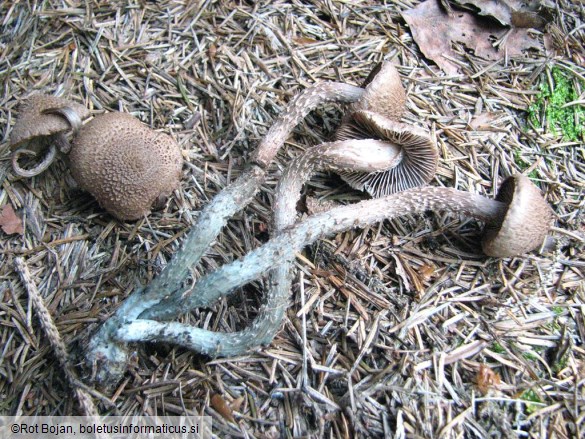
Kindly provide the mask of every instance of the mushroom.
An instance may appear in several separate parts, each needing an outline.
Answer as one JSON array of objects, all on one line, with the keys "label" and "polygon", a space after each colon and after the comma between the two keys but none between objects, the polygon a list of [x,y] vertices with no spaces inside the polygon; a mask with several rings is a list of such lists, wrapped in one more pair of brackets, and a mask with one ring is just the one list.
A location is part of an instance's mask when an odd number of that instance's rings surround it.
[{"label": "mushroom", "polygon": [[[31,177],[41,173],[48,168],[55,158],[58,149],[62,152],[69,152],[69,143],[65,133],[70,130],[75,134],[81,126],[82,120],[88,117],[89,112],[84,106],[59,97],[42,94],[33,94],[20,104],[18,117],[10,135],[10,148],[13,152],[12,161],[13,168],[16,174],[26,177]],[[19,165],[19,160],[22,155],[36,156],[48,149],[44,159],[31,169],[24,169]]]},{"label": "mushroom", "polygon": [[394,162],[386,169],[375,172],[369,172],[350,170],[338,172],[349,185],[355,189],[367,191],[372,197],[379,197],[426,184],[433,178],[438,164],[438,151],[435,144],[423,130],[417,127],[392,120],[372,111],[355,111],[336,134],[337,140],[347,140],[361,138],[367,138],[387,141],[401,148],[401,159]]},{"label": "mushroom", "polygon": [[[214,357],[242,355],[250,349],[270,342],[280,326],[288,298],[288,291],[273,288],[268,295],[268,299],[253,322],[245,329],[235,333],[222,333],[206,330],[175,322],[167,323],[152,320],[164,317],[169,305],[185,312],[197,306],[207,306],[213,301],[262,276],[266,271],[292,264],[297,252],[317,239],[355,227],[365,227],[380,221],[404,215],[420,213],[429,210],[465,214],[486,222],[486,231],[483,241],[484,250],[496,257],[515,256],[535,249],[542,243],[551,225],[552,211],[538,190],[526,176],[515,174],[504,181],[495,201],[479,195],[448,188],[427,186],[408,190],[383,197],[336,208],[310,217],[284,230],[260,247],[238,260],[223,266],[212,273],[199,279],[191,291],[181,297],[172,297],[142,313],[138,319],[120,325],[113,329],[117,342],[152,341],[173,343]],[[303,164],[297,160],[290,174],[296,182],[299,170],[304,175],[308,175],[306,164],[315,162],[307,161]],[[504,241],[493,248],[495,232],[495,241]],[[518,231],[517,224],[524,224]]]},{"label": "mushroom", "polygon": [[[277,275],[271,275],[271,286],[280,279],[290,279],[289,267],[298,251],[318,238],[355,227],[363,227],[382,220],[408,214],[419,213],[429,209],[462,212],[486,221],[494,228],[498,221],[506,217],[506,204],[447,188],[423,187],[333,209],[292,225],[295,219],[295,201],[303,183],[320,164],[340,163],[340,153],[345,160],[354,153],[365,161],[373,159],[375,171],[378,154],[364,154],[362,149],[372,147],[387,154],[382,164],[392,163],[402,153],[392,154],[393,149],[380,140],[370,139],[354,145],[361,148],[348,150],[348,143],[334,142],[324,147],[320,159],[303,155],[293,162],[283,176],[280,192],[291,192],[287,199],[277,195],[277,209],[280,218],[275,236],[268,242],[245,256],[202,277],[186,293],[181,288],[193,265],[197,264],[206,250],[231,216],[248,204],[265,178],[266,169],[298,121],[319,103],[334,101],[355,102],[365,93],[362,89],[342,84],[327,83],[309,88],[294,101],[273,126],[252,157],[252,162],[247,170],[213,199],[203,210],[178,251],[165,268],[146,288],[136,290],[90,340],[85,360],[93,369],[95,380],[104,385],[114,385],[125,371],[130,351],[127,343],[135,341],[157,341],[174,343],[213,356],[239,355],[261,344],[270,342],[280,326],[288,301],[289,290],[286,281],[268,291],[267,301],[251,325],[236,333],[219,333],[172,322],[156,321],[179,315],[199,306],[207,306],[241,286],[258,278],[269,270],[278,270]],[[550,210],[543,201],[546,213],[540,216],[550,223]],[[369,164],[362,162],[363,170],[372,171]],[[525,179],[521,176],[514,176],[515,181]],[[289,220],[282,221],[289,211]]]},{"label": "mushroom", "polygon": [[403,158],[388,169],[372,173],[351,170],[340,172],[340,176],[354,189],[366,191],[373,197],[386,195],[428,183],[434,176],[438,162],[438,152],[434,143],[422,129],[399,122],[400,117],[404,114],[406,97],[397,71],[391,63],[385,61],[376,67],[365,82],[366,88],[361,99],[350,105],[342,123],[334,135],[334,140],[345,140],[362,138],[385,139],[392,141],[403,148]]},{"label": "mushroom", "polygon": [[265,179],[266,170],[296,125],[312,110],[319,105],[330,102],[351,103],[356,101],[365,93],[362,88],[338,82],[325,82],[306,89],[293,100],[277,119],[253,154],[248,169],[212,199],[199,214],[197,221],[186,236],[180,248],[158,276],[146,288],[135,291],[91,339],[85,362],[92,367],[98,361],[102,365],[95,375],[95,380],[105,385],[115,384],[125,370],[129,356],[129,350],[127,346],[114,340],[118,327],[125,322],[134,320],[143,312],[160,302],[164,297],[181,296],[183,292],[181,287],[191,272],[192,267],[198,263],[205,252],[216,238],[229,218],[242,209],[251,201]]},{"label": "mushroom", "polygon": [[372,70],[362,85],[365,88],[363,96],[357,101],[349,106],[348,111],[349,114],[358,111],[372,111],[393,120],[399,120],[405,112],[406,94],[401,82],[399,74],[393,64],[389,62],[380,62]]},{"label": "mushroom", "polygon": [[[499,190],[495,201],[491,202],[493,211],[497,212],[496,206],[499,201],[500,214],[494,214],[487,222],[482,243],[482,249],[486,255],[497,257],[510,257],[529,252],[542,244],[550,227],[552,219],[552,211],[543,198],[538,188],[526,177],[520,174],[516,174],[504,181]],[[502,212],[501,203],[506,205]]]},{"label": "mushroom", "polygon": [[80,187],[93,195],[104,209],[121,220],[135,220],[148,213],[153,203],[165,200],[178,185],[181,177],[182,157],[179,146],[169,135],[156,132],[128,113],[112,112],[97,116],[83,127],[73,141],[72,149],[69,155],[72,174]]}]

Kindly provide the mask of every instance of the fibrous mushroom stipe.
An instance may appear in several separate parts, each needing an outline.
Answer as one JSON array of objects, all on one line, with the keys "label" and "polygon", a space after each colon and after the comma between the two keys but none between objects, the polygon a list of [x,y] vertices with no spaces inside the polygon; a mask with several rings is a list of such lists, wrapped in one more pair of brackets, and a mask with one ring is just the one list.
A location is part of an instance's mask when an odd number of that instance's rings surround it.
[{"label": "fibrous mushroom stipe", "polygon": [[[179,250],[164,269],[146,288],[135,291],[102,326],[90,341],[86,359],[91,368],[100,367],[95,373],[96,381],[104,383],[115,383],[125,371],[129,350],[125,343],[113,340],[117,329],[126,322],[135,320],[146,310],[157,304],[165,297],[173,298],[182,294],[181,286],[190,273],[190,269],[199,262],[204,253],[219,234],[229,218],[242,209],[250,202],[264,180],[267,168],[296,125],[314,108],[328,102],[350,103],[358,100],[363,94],[362,88],[343,83],[327,82],[305,89],[288,107],[281,117],[277,119],[255,151],[248,169],[237,179],[213,198],[201,211],[195,224],[187,235]],[[202,303],[211,303],[216,297],[212,291],[202,294],[198,294]]]},{"label": "fibrous mushroom stipe", "polygon": [[[489,199],[482,196],[449,188],[428,186],[411,189],[391,195],[336,208],[310,217],[284,230],[265,244],[236,261],[225,265],[203,278],[196,284],[190,297],[195,297],[210,290],[215,298],[228,294],[236,288],[258,278],[275,265],[291,263],[297,251],[320,238],[352,228],[363,227],[384,220],[404,215],[422,213],[428,210],[439,212],[452,212],[472,217],[487,223],[485,243],[489,238],[491,229],[498,229],[506,223],[510,210],[516,210],[518,205],[531,206],[523,211],[523,222],[535,217],[539,220],[528,233],[527,238],[516,232],[508,233],[516,238],[510,244],[523,253],[533,250],[541,244],[549,230],[552,219],[552,212],[537,189],[528,178],[519,173],[505,180],[502,186],[504,192],[514,192],[514,198],[508,203]],[[118,342],[148,341],[170,342],[212,356],[232,356],[244,353],[251,348],[271,341],[274,335],[274,328],[279,329],[282,310],[280,306],[273,312],[260,314],[252,324],[242,331],[234,333],[218,333],[174,322],[162,322],[140,318],[119,326],[113,335]],[[270,305],[283,305],[279,301],[281,295],[268,296]],[[507,248],[495,256],[511,256]],[[188,309],[192,303],[182,303]]]}]

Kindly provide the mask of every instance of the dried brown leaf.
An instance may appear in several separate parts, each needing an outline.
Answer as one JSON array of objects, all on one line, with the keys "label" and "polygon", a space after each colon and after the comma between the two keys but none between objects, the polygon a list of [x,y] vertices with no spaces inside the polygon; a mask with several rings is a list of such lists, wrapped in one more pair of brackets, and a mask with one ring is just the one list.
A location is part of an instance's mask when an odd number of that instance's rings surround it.
[{"label": "dried brown leaf", "polygon": [[[453,75],[459,73],[458,65],[447,58],[458,58],[457,54],[452,47],[452,43],[461,43],[474,52],[476,56],[492,61],[504,58],[506,54],[510,56],[521,56],[526,49],[541,49],[542,44],[538,39],[531,37],[526,29],[507,28],[493,23],[486,19],[465,11],[454,11],[450,14],[445,12],[441,7],[438,0],[427,0],[416,7],[403,13],[403,17],[411,29],[413,37],[426,57],[432,60],[448,74]],[[501,40],[505,36],[505,40],[497,48],[491,42]]]},{"label": "dried brown leaf", "polygon": [[484,395],[488,393],[491,389],[496,388],[501,384],[501,379],[499,374],[495,372],[489,367],[481,363],[476,379],[477,387]]},{"label": "dried brown leaf", "polygon": [[462,7],[472,6],[476,10],[479,15],[491,17],[499,21],[502,25],[518,27],[537,28],[542,28],[553,18],[550,12],[551,6],[550,2],[543,0],[532,0],[528,1],[524,0],[452,0],[452,3]]},{"label": "dried brown leaf", "polygon": [[460,7],[467,8],[471,6],[471,11],[477,11],[477,14],[483,16],[489,16],[494,18],[499,21],[503,25],[511,25],[512,21],[512,11],[516,9],[513,5],[519,3],[517,0],[451,0],[451,3],[453,3]]},{"label": "dried brown leaf", "polygon": [[6,234],[24,234],[24,228],[22,219],[17,216],[10,204],[6,204],[2,209],[2,211],[0,214],[0,226]]},{"label": "dried brown leaf", "polygon": [[433,264],[429,263],[424,263],[423,265],[419,267],[418,271],[423,280],[426,281],[430,279],[434,275],[436,267]]},{"label": "dried brown leaf", "polygon": [[232,410],[230,406],[220,394],[214,394],[211,398],[210,402],[213,409],[217,411],[223,418],[230,422],[236,422],[233,416]]}]

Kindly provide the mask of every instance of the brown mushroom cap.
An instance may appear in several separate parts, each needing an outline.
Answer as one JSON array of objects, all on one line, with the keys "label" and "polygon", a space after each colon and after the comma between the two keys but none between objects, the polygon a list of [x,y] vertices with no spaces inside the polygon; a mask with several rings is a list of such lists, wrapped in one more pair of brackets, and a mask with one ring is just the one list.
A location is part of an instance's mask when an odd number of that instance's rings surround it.
[{"label": "brown mushroom cap", "polygon": [[83,127],[73,142],[70,158],[72,175],[81,187],[92,194],[103,208],[118,218],[124,220],[132,220],[137,219],[148,213],[153,203],[163,197],[167,197],[178,187],[181,175],[182,155],[179,146],[169,135],[154,131],[134,117],[125,113],[114,112],[99,115]]},{"label": "brown mushroom cap", "polygon": [[405,111],[406,95],[398,72],[392,63],[388,62],[380,62],[372,71],[364,83],[365,90],[363,96],[349,107],[349,112],[363,111],[372,111],[393,120],[399,120]]},{"label": "brown mushroom cap", "polygon": [[504,181],[495,199],[506,204],[507,208],[504,216],[498,224],[494,223],[486,225],[482,246],[484,253],[489,256],[500,257],[511,257],[529,252],[539,247],[543,242],[550,228],[553,216],[551,209],[544,199],[539,189],[525,176],[521,174],[515,174]]},{"label": "brown mushroom cap", "polygon": [[364,139],[368,138],[390,142],[402,148],[402,159],[398,164],[387,170],[375,173],[353,172],[339,172],[343,179],[352,187],[359,190],[364,190],[374,197],[382,196],[426,184],[433,178],[438,164],[438,151],[435,144],[423,130],[414,126],[391,120],[379,114],[367,111],[358,111],[353,113],[343,128],[336,133],[336,140]]},{"label": "brown mushroom cap", "polygon": [[29,141],[35,138],[49,136],[71,130],[72,128],[66,117],[59,115],[57,110],[68,107],[75,111],[81,120],[88,118],[89,112],[84,106],[59,97],[42,94],[33,94],[19,105],[19,115],[10,135],[10,149],[14,151],[25,142]]}]

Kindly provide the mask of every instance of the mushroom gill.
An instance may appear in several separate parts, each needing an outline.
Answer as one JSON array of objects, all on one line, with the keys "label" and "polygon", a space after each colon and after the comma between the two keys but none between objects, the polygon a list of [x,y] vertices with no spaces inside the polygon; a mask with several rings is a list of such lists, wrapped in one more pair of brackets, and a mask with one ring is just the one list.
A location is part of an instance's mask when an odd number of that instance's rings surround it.
[{"label": "mushroom gill", "polygon": [[374,197],[379,197],[426,184],[433,178],[438,162],[438,151],[435,144],[427,134],[420,128],[392,120],[373,112],[367,111],[355,111],[351,116],[337,132],[335,136],[337,140],[365,139],[384,140],[402,149],[401,160],[393,163],[391,167],[385,170],[371,173],[351,171],[342,171],[338,173],[353,189],[364,190]]}]

